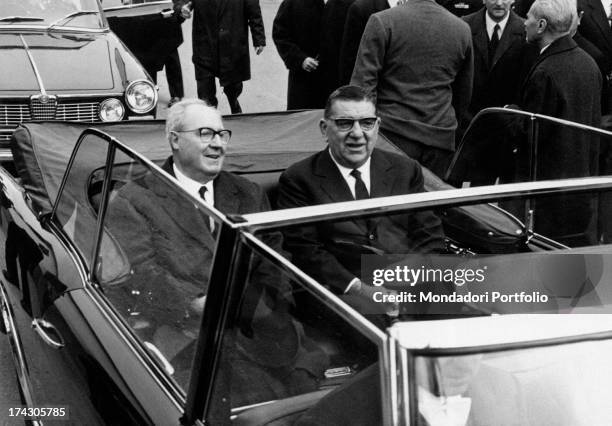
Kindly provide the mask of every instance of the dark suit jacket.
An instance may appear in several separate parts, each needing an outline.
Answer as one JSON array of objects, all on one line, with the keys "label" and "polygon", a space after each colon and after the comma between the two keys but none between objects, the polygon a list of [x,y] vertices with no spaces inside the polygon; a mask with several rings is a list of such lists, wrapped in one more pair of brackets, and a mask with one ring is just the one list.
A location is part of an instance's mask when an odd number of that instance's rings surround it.
[{"label": "dark suit jacket", "polygon": [[353,71],[361,38],[369,18],[373,14],[389,8],[387,0],[355,0],[355,2],[349,7],[344,25],[339,62],[339,85],[344,85],[349,84]]},{"label": "dark suit jacket", "polygon": [[[521,91],[521,108],[527,111],[551,116],[597,127],[601,124],[601,103],[602,77],[595,61],[568,36],[564,36],[553,42],[538,58],[526,79]],[[569,132],[560,126],[540,123],[538,154],[538,180],[549,179],[592,176],[598,175],[599,139],[584,132]],[[568,236],[582,234],[591,219],[590,197],[581,198],[576,196],[570,204],[556,198],[539,201],[536,217],[536,231],[569,243]],[[527,170],[522,169],[522,165],[527,164],[528,151],[527,147],[519,147],[519,179],[526,180]]]},{"label": "dark suit jacket", "polygon": [[536,58],[538,53],[535,47],[526,44],[525,37],[524,20],[511,11],[509,17],[492,62],[489,63],[488,47],[489,41],[485,21],[486,8],[462,18],[470,25],[474,50],[474,73],[472,99],[469,107],[467,119],[471,120],[476,113],[486,107],[501,106],[518,102],[518,93],[524,78]]},{"label": "dark suit jacket", "polygon": [[[361,254],[373,254],[366,246],[391,254],[442,251],[444,246],[440,219],[428,212],[415,213],[375,218],[368,221],[359,219],[291,228],[284,231],[286,246],[292,255],[294,262],[307,273],[339,294],[343,293],[352,279],[361,275]],[[278,208],[290,208],[354,200],[350,190],[326,149],[288,168],[280,177]],[[372,154],[371,167],[371,198],[423,192],[423,177],[421,168],[415,160],[375,149]]]},{"label": "dark suit jacket", "polygon": [[323,108],[325,104],[325,99],[323,83],[323,75],[321,66],[312,72],[308,72],[302,69],[302,63],[307,57],[320,58],[320,45],[324,4],[323,0],[284,0],[281,4],[274,19],[273,28],[273,40],[280,55],[289,71],[287,101],[287,109]]},{"label": "dark suit jacket", "polygon": [[473,55],[471,33],[467,24],[431,0],[411,0],[406,5],[376,13],[370,17],[362,38],[351,82],[375,93],[377,97],[377,110],[382,119],[381,128],[412,142],[447,150],[454,150],[457,119],[465,114],[471,98],[473,74]]},{"label": "dark suit jacket", "polygon": [[[188,305],[199,293],[206,294],[213,257],[215,241],[210,232],[207,216],[197,210],[189,199],[178,194],[174,188],[166,185],[155,175],[149,173],[124,185],[109,204],[107,224],[111,232],[126,252],[132,267],[133,272],[128,289],[140,291],[136,297],[132,291],[124,300],[126,311],[139,305],[141,309],[147,308],[145,317],[163,324],[171,324],[180,330],[199,326],[190,322],[198,319],[193,315],[184,315]],[[243,214],[269,210],[269,204],[261,187],[245,179],[227,172],[221,172],[214,180],[215,208],[227,214]],[[170,158],[162,168],[174,176]],[[280,247],[280,235],[273,243]],[[260,268],[257,273],[271,273]],[[278,278],[270,282],[279,283]]]},{"label": "dark suit jacket", "polygon": [[193,45],[193,62],[213,72],[220,80],[221,87],[250,79],[250,64],[248,40],[248,28],[251,30],[252,41],[254,46],[265,46],[265,34],[261,11],[258,0],[176,0],[180,6],[192,1],[193,11],[192,41]]},{"label": "dark suit jacket", "polygon": [[584,13],[577,31],[596,46],[607,58],[612,58],[612,30],[608,22],[603,6],[599,0],[578,0],[578,9],[583,10]]}]

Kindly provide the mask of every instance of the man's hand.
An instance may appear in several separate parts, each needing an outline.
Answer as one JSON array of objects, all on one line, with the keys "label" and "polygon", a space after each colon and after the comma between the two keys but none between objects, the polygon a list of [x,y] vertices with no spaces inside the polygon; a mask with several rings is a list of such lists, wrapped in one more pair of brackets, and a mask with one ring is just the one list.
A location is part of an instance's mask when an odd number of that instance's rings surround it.
[{"label": "man's hand", "polygon": [[180,14],[183,19],[187,19],[191,18],[192,4],[192,2],[190,1],[181,7]]},{"label": "man's hand", "polygon": [[[382,299],[386,295],[392,295],[397,296],[398,294],[396,291],[387,289],[384,287],[376,287],[365,284],[358,280],[348,291],[348,294],[358,296],[371,301],[374,301],[374,294],[378,292],[382,293]],[[380,302],[384,309],[387,316],[395,318],[399,315],[399,302]]]},{"label": "man's hand", "polygon": [[302,67],[305,71],[310,72],[316,70],[320,62],[316,59],[311,57],[307,57],[302,63]]},{"label": "man's hand", "polygon": [[263,51],[265,46],[255,46],[255,51],[257,55],[261,54]]}]

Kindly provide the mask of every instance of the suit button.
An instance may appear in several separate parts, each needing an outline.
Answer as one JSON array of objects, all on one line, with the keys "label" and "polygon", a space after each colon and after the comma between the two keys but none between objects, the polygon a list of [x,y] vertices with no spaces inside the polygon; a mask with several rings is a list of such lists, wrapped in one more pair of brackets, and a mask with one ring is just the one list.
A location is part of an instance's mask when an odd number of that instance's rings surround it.
[{"label": "suit button", "polygon": [[375,235],[373,234],[371,234],[367,237],[371,240],[375,240]]}]

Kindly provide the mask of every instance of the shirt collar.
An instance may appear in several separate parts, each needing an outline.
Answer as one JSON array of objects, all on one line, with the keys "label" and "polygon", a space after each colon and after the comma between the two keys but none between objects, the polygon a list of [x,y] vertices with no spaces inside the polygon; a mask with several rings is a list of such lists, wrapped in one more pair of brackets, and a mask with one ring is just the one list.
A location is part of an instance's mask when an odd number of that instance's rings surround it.
[{"label": "shirt collar", "polygon": [[387,2],[390,8],[392,8],[396,6],[399,0],[387,0]]},{"label": "shirt collar", "polygon": [[[371,156],[369,156],[365,163],[356,169],[361,173],[361,177],[364,182],[369,183],[370,181],[370,170]],[[348,168],[338,163],[331,152],[328,148],[331,159],[337,167],[344,179],[347,180],[350,178],[354,178],[350,174],[354,168]],[[366,187],[368,186],[366,183]]]},{"label": "shirt collar", "polygon": [[206,186],[208,194],[214,194],[213,189],[213,180],[208,181],[207,183],[203,184],[194,180],[182,173],[173,162],[173,170],[176,177],[181,186],[191,194],[195,196],[199,197],[199,191],[202,186]]},{"label": "shirt collar", "polygon": [[490,39],[493,33],[494,26],[497,24],[500,28],[499,36],[500,40],[510,15],[510,10],[503,19],[499,22],[494,21],[489,15],[485,8],[485,15],[486,27],[487,33]]}]

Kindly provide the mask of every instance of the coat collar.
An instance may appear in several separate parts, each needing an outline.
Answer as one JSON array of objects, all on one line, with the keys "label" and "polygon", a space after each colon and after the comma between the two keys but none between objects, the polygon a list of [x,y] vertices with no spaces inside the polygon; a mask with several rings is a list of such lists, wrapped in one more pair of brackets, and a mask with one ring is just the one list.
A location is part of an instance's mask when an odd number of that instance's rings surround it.
[{"label": "coat collar", "polygon": [[568,35],[566,35],[556,40],[547,47],[545,51],[541,54],[539,56],[531,68],[524,81],[521,89],[521,93],[523,92],[527,83],[530,79],[535,69],[544,61],[548,58],[555,55],[565,52],[570,51],[578,47],[574,40]]}]

